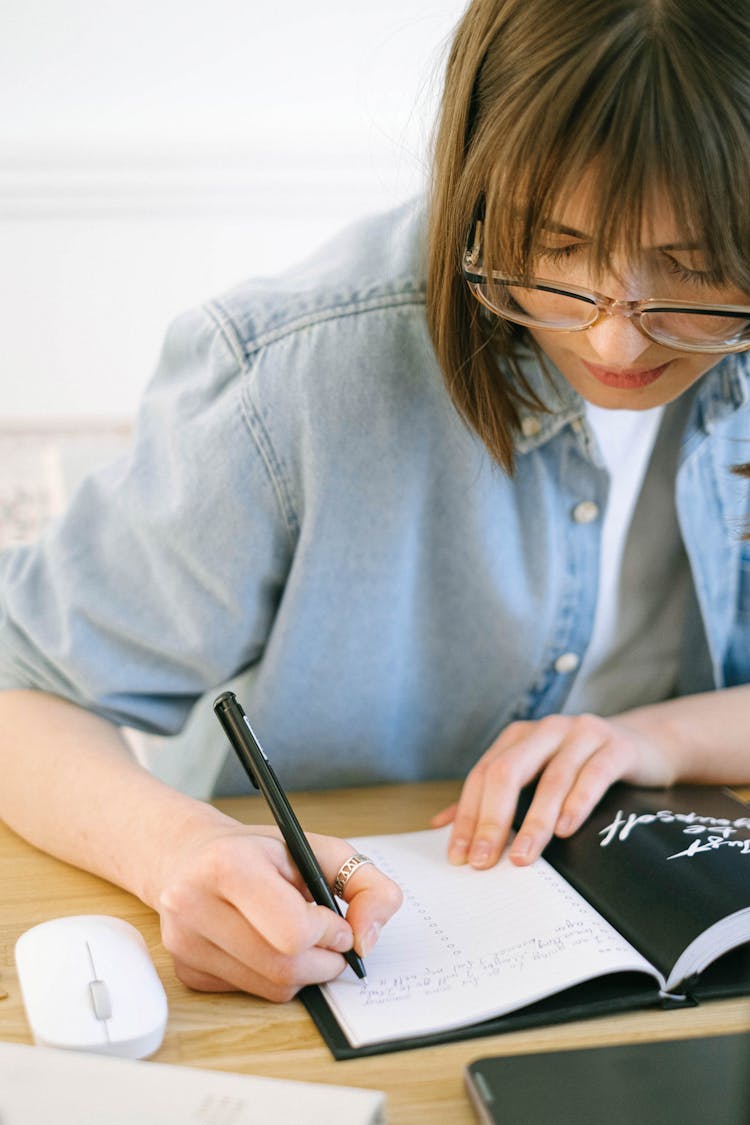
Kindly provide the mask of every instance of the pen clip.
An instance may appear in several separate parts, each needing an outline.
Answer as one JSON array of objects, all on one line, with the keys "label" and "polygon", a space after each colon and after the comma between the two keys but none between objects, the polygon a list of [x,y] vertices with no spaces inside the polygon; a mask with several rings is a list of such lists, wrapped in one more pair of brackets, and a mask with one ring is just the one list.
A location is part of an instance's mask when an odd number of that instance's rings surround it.
[{"label": "pen clip", "polygon": [[[243,764],[250,780],[255,788],[260,791],[260,786],[256,776],[255,770],[253,769],[249,760],[243,757]],[[259,743],[257,743],[248,719],[241,707],[240,708],[244,722],[264,758],[267,758]]]}]

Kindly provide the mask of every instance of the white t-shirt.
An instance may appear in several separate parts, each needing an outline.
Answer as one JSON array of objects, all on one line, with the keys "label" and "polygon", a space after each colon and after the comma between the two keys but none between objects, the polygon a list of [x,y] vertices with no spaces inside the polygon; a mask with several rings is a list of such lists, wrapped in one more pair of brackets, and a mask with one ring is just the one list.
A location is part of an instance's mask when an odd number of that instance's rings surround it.
[{"label": "white t-shirt", "polygon": [[587,418],[610,476],[609,498],[603,520],[598,595],[591,639],[564,709],[567,714],[588,711],[604,715],[671,696],[676,684],[684,606],[690,579],[674,508],[674,469],[679,441],[679,427],[673,426],[660,436],[658,451],[661,464],[656,464],[655,446],[665,407],[642,411],[609,410],[586,404]]}]

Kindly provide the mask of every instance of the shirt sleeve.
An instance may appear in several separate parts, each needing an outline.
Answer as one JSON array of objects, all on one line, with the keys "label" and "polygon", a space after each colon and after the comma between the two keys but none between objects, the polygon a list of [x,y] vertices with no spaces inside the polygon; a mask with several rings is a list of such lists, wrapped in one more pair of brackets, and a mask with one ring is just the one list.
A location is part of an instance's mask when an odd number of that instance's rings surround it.
[{"label": "shirt sleeve", "polygon": [[197,697],[259,660],[290,566],[294,534],[270,461],[247,416],[241,381],[249,376],[242,350],[228,327],[205,309],[182,316],[168,332],[158,369],[146,393],[129,453],[85,479],[66,513],[33,545],[11,549],[0,556],[0,688],[37,688],[66,698],[121,724],[160,734],[180,731]]}]

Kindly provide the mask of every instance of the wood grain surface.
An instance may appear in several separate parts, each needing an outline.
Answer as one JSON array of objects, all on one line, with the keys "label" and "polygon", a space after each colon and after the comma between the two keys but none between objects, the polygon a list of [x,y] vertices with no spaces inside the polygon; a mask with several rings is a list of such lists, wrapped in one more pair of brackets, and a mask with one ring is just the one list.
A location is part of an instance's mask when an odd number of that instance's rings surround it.
[{"label": "wood grain surface", "polygon": [[[164,1043],[154,1058],[158,1061],[309,1081],[384,1089],[388,1097],[388,1121],[400,1125],[438,1121],[443,1125],[467,1125],[475,1120],[463,1089],[463,1068],[480,1056],[750,1030],[750,1000],[743,998],[716,1002],[687,1010],[636,1012],[344,1062],[334,1061],[300,1002],[276,1005],[241,994],[204,994],[191,992],[176,979],[169,956],[161,944],[157,914],[118,888],[41,853],[0,824],[0,994],[0,1039],[31,1043],[15,971],[13,950],[16,940],[29,926],[60,915],[102,913],[120,916],[135,925],[143,934],[167,993],[170,1013]],[[458,782],[445,782],[294,795],[295,809],[305,829],[346,836],[413,830],[429,826],[429,817],[458,794]],[[245,823],[269,823],[270,817],[260,798],[239,798],[216,802],[222,809]]]}]

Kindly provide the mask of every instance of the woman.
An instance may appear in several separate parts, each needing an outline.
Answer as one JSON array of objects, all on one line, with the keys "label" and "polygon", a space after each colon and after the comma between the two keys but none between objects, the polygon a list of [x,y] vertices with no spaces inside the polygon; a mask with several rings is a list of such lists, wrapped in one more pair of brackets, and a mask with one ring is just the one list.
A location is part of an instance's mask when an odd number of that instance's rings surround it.
[{"label": "woman", "polygon": [[[520,786],[539,776],[536,798],[511,849],[516,862],[532,862],[551,835],[573,832],[611,782],[750,781],[745,729],[750,703],[750,578],[740,529],[747,516],[747,488],[730,472],[749,434],[746,347],[750,345],[747,186],[750,170],[750,9],[724,0],[476,0],[463,15],[448,64],[431,199],[361,225],[273,284],[247,285],[176,322],[141,412],[132,456],[87,481],[63,522],[36,546],[2,558],[1,814],[32,842],[128,888],[157,910],[181,980],[198,989],[238,988],[279,1000],[340,972],[351,944],[365,957],[399,903],[399,889],[371,865],[360,866],[347,883],[347,921],[307,902],[288,854],[268,828],[243,826],[148,776],[125,753],[116,725],[178,731],[196,700],[237,676],[239,694],[283,776],[301,787],[469,774],[457,806],[435,817],[453,825],[448,859],[488,867],[503,848]],[[330,882],[353,851],[345,841],[312,837]],[[238,780],[227,762],[216,791],[234,791]]]}]

